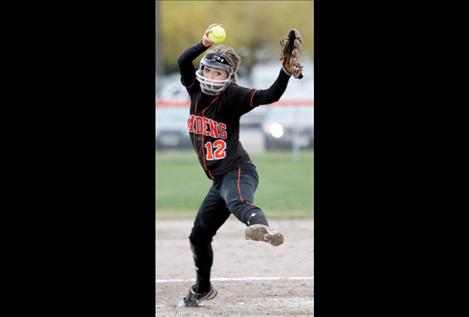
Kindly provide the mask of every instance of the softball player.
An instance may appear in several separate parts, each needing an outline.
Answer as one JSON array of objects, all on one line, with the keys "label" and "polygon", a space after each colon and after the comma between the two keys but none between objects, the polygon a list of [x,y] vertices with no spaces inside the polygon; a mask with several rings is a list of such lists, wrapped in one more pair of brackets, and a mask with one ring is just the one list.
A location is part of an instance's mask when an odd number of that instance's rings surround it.
[{"label": "softball player", "polygon": [[282,234],[270,228],[265,215],[261,209],[254,205],[254,193],[258,184],[258,175],[255,166],[239,141],[240,116],[260,105],[268,104],[278,101],[286,89],[291,74],[282,66],[277,78],[270,88],[263,90],[250,89],[237,85],[237,72],[240,61],[239,56],[233,49],[218,45],[204,55],[197,71],[192,61],[214,44],[207,36],[216,24],[211,24],[204,33],[201,42],[185,51],[177,61],[181,76],[181,80],[188,92],[191,100],[190,113],[187,123],[190,137],[199,161],[208,178],[212,180],[213,184],[198,210],[189,238],[196,270],[196,282],[177,306],[182,307],[195,307],[201,301],[213,298],[218,294],[209,280],[213,261],[212,240],[218,230],[228,218],[232,214],[246,225],[245,238],[257,241],[264,241],[276,246],[282,244],[284,239]]}]

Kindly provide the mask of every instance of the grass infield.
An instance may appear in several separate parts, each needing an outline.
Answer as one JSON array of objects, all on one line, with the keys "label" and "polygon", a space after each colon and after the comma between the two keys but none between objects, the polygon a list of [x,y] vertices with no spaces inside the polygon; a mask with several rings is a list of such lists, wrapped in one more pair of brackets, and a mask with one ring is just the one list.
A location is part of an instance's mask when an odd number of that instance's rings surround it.
[{"label": "grass infield", "polygon": [[[256,166],[259,176],[259,185],[255,194],[255,204],[263,209],[268,218],[311,218],[313,214],[313,163],[314,155],[313,151],[302,151],[296,161],[289,150],[283,152],[268,152],[261,154],[250,154],[251,159]],[[156,213],[158,219],[177,218],[193,218],[211,185],[211,181],[207,178],[196,158],[196,154],[192,151],[172,152],[157,151],[156,158]]]}]

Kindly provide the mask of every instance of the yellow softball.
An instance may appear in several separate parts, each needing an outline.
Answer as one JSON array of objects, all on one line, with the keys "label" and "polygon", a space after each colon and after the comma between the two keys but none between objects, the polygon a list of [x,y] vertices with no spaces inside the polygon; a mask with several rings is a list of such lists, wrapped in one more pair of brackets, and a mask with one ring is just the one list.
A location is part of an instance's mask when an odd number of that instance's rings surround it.
[{"label": "yellow softball", "polygon": [[225,40],[226,34],[225,29],[220,26],[215,26],[211,31],[208,36],[209,39],[215,44],[219,44],[223,42]]}]

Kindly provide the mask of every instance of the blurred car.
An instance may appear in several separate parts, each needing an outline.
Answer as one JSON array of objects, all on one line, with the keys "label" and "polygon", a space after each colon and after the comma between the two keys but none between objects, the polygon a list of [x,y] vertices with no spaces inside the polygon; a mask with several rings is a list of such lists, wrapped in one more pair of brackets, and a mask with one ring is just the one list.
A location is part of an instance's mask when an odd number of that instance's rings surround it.
[{"label": "blurred car", "polygon": [[187,131],[188,108],[156,108],[156,146],[157,150],[172,149],[186,149],[192,148],[192,146],[189,135]]},{"label": "blurred car", "polygon": [[296,146],[299,148],[314,148],[314,116],[313,107],[305,106],[289,106],[285,107],[272,107],[266,117],[263,124],[263,130],[266,150],[281,149],[290,149]]}]

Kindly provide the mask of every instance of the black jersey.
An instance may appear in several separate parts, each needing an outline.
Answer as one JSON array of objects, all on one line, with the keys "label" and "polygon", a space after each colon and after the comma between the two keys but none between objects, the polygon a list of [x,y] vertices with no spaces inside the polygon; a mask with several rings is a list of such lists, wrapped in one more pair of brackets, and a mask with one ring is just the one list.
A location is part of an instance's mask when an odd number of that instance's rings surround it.
[{"label": "black jersey", "polygon": [[196,69],[191,62],[207,49],[200,43],[185,51],[178,60],[178,64],[181,75],[181,81],[188,91],[191,101],[189,117],[187,121],[187,127],[194,149],[198,156],[199,161],[208,177],[213,180],[217,180],[226,173],[242,164],[250,161],[249,155],[244,149],[239,140],[240,117],[260,105],[272,103],[279,100],[287,86],[290,75],[281,70],[276,80],[270,88],[265,90],[259,90],[242,87],[234,83],[229,86],[219,95],[215,96],[206,94],[201,91],[199,83],[196,79],[195,73]]}]

